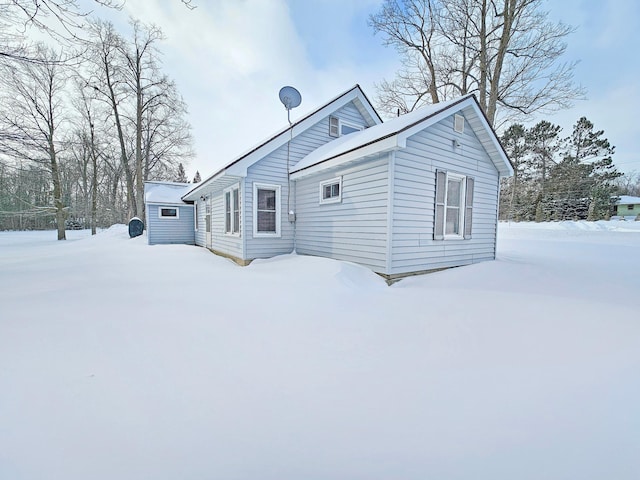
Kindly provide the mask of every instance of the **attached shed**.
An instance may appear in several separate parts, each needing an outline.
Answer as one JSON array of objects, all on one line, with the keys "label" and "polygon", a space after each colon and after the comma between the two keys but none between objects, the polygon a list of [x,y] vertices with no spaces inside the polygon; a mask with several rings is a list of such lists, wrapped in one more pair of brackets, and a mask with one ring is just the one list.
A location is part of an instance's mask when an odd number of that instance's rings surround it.
[{"label": "attached shed", "polygon": [[170,182],[145,182],[145,195],[146,211],[145,215],[148,244],[195,244],[194,219],[194,205],[181,200],[182,196],[194,186],[189,184]]}]

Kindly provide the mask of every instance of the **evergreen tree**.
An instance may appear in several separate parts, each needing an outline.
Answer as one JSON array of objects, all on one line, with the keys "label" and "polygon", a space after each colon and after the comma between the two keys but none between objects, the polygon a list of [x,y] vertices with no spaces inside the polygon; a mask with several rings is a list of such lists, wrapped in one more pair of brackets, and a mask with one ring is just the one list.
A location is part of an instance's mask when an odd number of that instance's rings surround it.
[{"label": "evergreen tree", "polygon": [[614,152],[614,148],[607,139],[603,138],[604,130],[594,131],[594,125],[585,117],[581,117],[574,126],[572,134],[569,138],[569,146],[565,154],[564,160],[580,165],[582,171],[586,173],[586,178],[582,181],[589,199],[588,220],[595,220],[608,218],[613,205],[611,200],[616,191],[615,181],[621,174],[613,164],[612,156]]},{"label": "evergreen tree", "polygon": [[177,182],[184,183],[188,183],[188,179],[187,179],[183,164],[179,163],[177,170],[176,178],[175,181]]},{"label": "evergreen tree", "polygon": [[521,181],[523,180],[526,157],[529,151],[529,146],[526,141],[526,128],[521,124],[512,124],[504,133],[500,139],[511,161],[514,171],[514,175],[506,179],[503,185],[501,199],[503,200],[502,211],[506,211],[506,218],[510,220],[514,218],[514,212],[516,210],[515,219],[517,220],[521,219],[520,204]]},{"label": "evergreen tree", "polygon": [[526,139],[531,155],[529,162],[529,166],[539,178],[537,195],[534,201],[535,221],[538,222],[550,219],[544,212],[543,203],[547,201],[547,184],[549,172],[552,166],[556,164],[556,154],[561,149],[562,141],[559,136],[561,127],[544,120],[539,122],[527,131]]},{"label": "evergreen tree", "polygon": [[193,179],[193,184],[201,182],[201,177],[199,171],[196,171],[196,173]]}]

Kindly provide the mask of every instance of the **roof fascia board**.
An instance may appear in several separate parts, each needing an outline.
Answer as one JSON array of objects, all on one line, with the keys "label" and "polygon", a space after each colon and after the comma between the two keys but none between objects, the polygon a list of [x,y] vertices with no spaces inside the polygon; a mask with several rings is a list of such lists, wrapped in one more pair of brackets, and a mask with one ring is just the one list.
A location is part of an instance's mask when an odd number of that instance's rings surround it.
[{"label": "roof fascia board", "polygon": [[367,145],[345,153],[320,163],[315,164],[305,169],[295,172],[291,174],[291,179],[294,180],[308,176],[358,159],[398,149],[399,148],[397,135],[393,135]]}]

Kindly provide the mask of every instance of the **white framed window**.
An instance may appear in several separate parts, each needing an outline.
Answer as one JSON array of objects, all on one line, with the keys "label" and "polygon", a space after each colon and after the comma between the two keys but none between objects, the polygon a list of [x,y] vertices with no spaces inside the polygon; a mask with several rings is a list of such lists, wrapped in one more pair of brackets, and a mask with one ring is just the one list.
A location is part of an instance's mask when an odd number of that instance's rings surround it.
[{"label": "white framed window", "polygon": [[455,113],[454,118],[454,131],[460,133],[464,133],[464,122],[465,124],[464,116]]},{"label": "white framed window", "polygon": [[471,239],[472,225],[474,178],[441,170],[437,170],[436,175],[436,194],[434,224],[434,240],[451,239]]},{"label": "white framed window", "polygon": [[330,116],[329,119],[329,135],[333,137],[337,137],[363,130],[364,128],[363,126],[348,122],[343,120],[338,117]]},{"label": "white framed window", "polygon": [[342,177],[337,177],[319,183],[319,204],[337,203],[341,202],[342,188]]},{"label": "white framed window", "polygon": [[240,235],[240,205],[239,186],[237,185],[223,191],[224,198],[225,226],[225,234],[234,235]]},{"label": "white framed window", "polygon": [[253,183],[253,199],[254,204],[253,213],[253,233],[254,237],[280,237],[281,233],[280,225],[281,223],[281,189],[280,185],[273,185],[267,184]]},{"label": "white framed window", "polygon": [[159,208],[158,206],[158,214],[159,218],[166,219],[179,219],[179,209],[176,207],[164,207],[160,206]]}]

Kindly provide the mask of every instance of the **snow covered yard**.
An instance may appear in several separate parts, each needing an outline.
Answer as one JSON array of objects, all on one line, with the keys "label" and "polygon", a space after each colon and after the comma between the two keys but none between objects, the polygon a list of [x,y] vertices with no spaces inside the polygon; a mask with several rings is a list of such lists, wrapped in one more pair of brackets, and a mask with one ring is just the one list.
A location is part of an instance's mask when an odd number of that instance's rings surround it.
[{"label": "snow covered yard", "polygon": [[505,479],[640,479],[640,222],[564,222],[549,224],[500,224],[498,260],[404,280],[388,288],[380,277],[360,267],[325,259],[291,255],[253,263],[243,269],[198,247],[145,245],[146,238],[128,239],[125,227],[114,227],[90,239],[86,232],[68,232],[72,239],[57,243],[53,232],[0,232],[0,479]]}]

